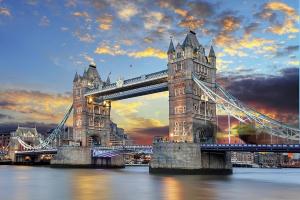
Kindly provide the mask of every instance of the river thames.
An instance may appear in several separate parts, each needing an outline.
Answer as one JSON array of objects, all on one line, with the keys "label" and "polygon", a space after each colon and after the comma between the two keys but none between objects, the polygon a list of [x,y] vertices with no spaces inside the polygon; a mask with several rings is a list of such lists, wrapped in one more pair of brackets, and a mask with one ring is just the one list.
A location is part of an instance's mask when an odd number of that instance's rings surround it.
[{"label": "river thames", "polygon": [[113,170],[91,169],[57,169],[45,167],[9,166],[0,166],[0,200],[65,200],[72,199],[77,200],[120,199],[124,200],[141,199],[168,199],[172,200],[195,199],[203,199],[207,200],[224,199],[238,200],[243,199],[288,199],[299,200],[300,196],[300,169],[275,169],[235,168],[232,176],[213,176],[151,175],[148,172],[148,167],[127,167],[124,169]]}]

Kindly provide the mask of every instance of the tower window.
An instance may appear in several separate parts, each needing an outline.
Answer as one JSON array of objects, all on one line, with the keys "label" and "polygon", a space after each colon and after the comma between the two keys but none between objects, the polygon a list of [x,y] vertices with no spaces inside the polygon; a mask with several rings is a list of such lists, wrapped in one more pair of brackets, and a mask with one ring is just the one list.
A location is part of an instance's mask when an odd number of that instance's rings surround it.
[{"label": "tower window", "polygon": [[176,65],[175,72],[178,72],[182,70],[183,68],[183,62],[178,62]]},{"label": "tower window", "polygon": [[177,54],[177,58],[181,58],[182,56],[182,52],[178,52]]}]

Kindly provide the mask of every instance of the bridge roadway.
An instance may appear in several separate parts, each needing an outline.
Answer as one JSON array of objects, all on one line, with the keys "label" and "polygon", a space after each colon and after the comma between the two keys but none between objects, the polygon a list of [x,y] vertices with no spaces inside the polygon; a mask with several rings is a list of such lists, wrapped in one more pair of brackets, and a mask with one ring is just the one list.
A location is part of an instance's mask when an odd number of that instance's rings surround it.
[{"label": "bridge roadway", "polygon": [[125,80],[118,80],[114,83],[103,87],[89,90],[84,96],[101,96],[105,100],[116,100],[133,97],[138,96],[155,93],[168,90],[168,70],[163,70],[161,71]]}]

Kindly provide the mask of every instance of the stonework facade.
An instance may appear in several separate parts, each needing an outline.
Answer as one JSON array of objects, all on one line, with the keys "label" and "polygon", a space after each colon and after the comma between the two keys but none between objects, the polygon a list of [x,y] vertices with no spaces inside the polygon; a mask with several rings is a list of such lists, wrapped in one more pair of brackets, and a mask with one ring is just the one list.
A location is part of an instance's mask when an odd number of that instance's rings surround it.
[{"label": "stonework facade", "polygon": [[110,83],[109,78],[105,81],[102,81],[100,76],[97,70],[95,65],[90,65],[87,70],[85,70],[83,76],[76,74],[73,81],[73,105],[74,109],[73,114],[73,133],[74,141],[80,142],[82,146],[89,146],[98,145],[107,146],[126,143],[127,136],[122,129],[118,129],[116,124],[113,123],[110,119],[111,101],[100,101],[96,98],[91,97],[87,98],[84,95],[89,89],[98,88]]},{"label": "stonework facade", "polygon": [[216,122],[216,105],[201,91],[192,78],[192,74],[196,75],[198,79],[206,82],[208,87],[213,88],[216,80],[216,57],[212,46],[208,56],[205,55],[205,49],[198,41],[195,32],[190,31],[182,44],[177,44],[176,49],[171,41],[168,51],[168,73],[169,81],[168,85],[169,89],[169,136],[172,141],[182,141],[199,143],[201,142],[206,143],[215,142]]}]

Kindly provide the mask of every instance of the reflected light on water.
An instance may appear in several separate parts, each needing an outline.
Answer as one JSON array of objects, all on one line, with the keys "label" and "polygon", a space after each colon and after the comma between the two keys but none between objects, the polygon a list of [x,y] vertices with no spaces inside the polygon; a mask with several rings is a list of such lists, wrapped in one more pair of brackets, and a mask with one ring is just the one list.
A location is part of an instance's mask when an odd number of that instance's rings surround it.
[{"label": "reflected light on water", "polygon": [[179,181],[177,180],[173,177],[165,177],[163,180],[163,195],[164,199],[173,200],[178,200],[182,199],[182,187]]},{"label": "reflected light on water", "polygon": [[104,174],[98,173],[95,171],[91,174],[86,174],[85,171],[79,172],[77,170],[77,173],[74,173],[72,177],[72,188],[71,188],[74,200],[84,200],[105,199],[110,199],[111,195],[110,185],[111,185],[110,177]]}]

